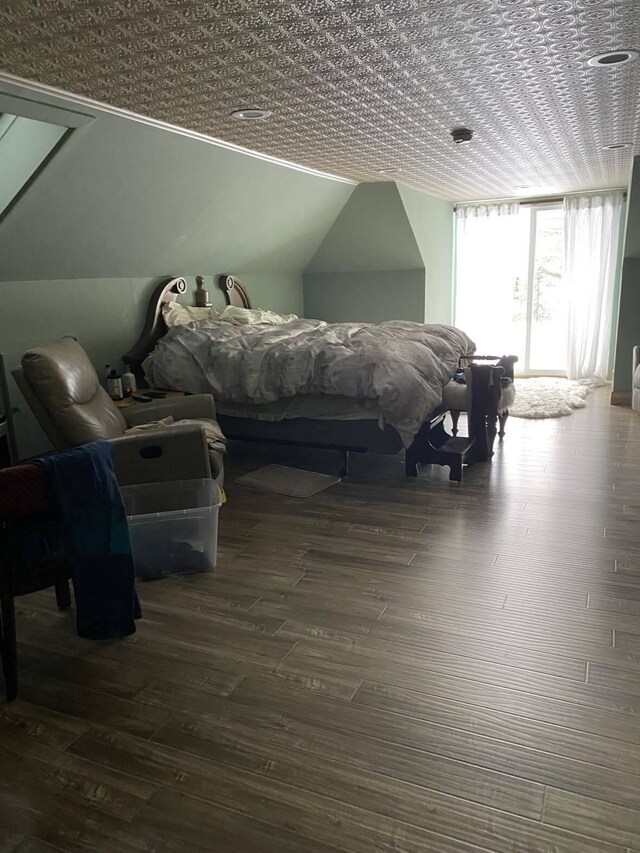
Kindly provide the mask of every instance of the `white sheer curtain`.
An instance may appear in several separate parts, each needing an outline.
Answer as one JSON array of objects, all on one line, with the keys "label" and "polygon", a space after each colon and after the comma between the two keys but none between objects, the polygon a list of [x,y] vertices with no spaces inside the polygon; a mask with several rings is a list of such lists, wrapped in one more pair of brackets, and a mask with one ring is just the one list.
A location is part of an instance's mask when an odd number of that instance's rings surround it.
[{"label": "white sheer curtain", "polygon": [[493,354],[497,347],[502,352],[519,352],[517,343],[510,340],[513,335],[514,290],[516,280],[521,273],[523,261],[526,256],[526,243],[528,215],[523,216],[517,203],[460,205],[456,211],[456,298],[455,325],[465,331],[475,342],[479,354]]},{"label": "white sheer curtain", "polygon": [[607,378],[616,269],[623,198],[622,192],[606,192],[602,194],[566,197],[564,204],[565,236],[565,269],[564,274],[568,305],[567,377],[571,379],[582,380],[594,385],[604,384]]}]

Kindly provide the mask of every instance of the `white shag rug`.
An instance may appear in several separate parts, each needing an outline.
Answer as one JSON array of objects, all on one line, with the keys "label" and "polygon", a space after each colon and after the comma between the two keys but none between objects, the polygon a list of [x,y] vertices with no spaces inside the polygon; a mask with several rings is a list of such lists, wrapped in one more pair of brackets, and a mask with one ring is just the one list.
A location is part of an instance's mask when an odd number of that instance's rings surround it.
[{"label": "white shag rug", "polygon": [[559,417],[569,415],[576,409],[585,407],[589,388],[585,385],[575,381],[559,378],[543,377],[515,379],[516,398],[513,405],[509,407],[509,414],[515,418],[540,419]]}]

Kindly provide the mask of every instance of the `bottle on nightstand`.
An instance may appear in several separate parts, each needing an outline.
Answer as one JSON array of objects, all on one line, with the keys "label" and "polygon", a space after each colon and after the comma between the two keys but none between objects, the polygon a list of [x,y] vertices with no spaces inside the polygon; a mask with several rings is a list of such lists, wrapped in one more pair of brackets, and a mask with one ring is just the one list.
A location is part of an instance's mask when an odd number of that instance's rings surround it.
[{"label": "bottle on nightstand", "polygon": [[127,369],[122,376],[122,380],[123,390],[126,396],[129,396],[137,391],[137,385],[135,376],[130,366],[127,365]]},{"label": "bottle on nightstand", "polygon": [[123,399],[123,387],[122,378],[118,375],[116,370],[113,367],[107,377],[107,391],[110,397],[114,400],[119,400]]}]

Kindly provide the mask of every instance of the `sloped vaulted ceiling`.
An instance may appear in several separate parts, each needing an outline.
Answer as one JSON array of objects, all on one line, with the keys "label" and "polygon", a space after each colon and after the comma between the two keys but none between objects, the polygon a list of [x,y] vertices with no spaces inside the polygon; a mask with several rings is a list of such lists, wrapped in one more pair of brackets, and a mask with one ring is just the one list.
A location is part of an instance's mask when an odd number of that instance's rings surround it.
[{"label": "sloped vaulted ceiling", "polygon": [[[611,152],[601,146],[614,142],[638,143],[640,61],[609,69],[587,66],[588,57],[608,50],[640,47],[640,18],[635,0],[298,0],[294,3],[273,0],[117,0],[6,0],[0,7],[0,65],[5,71],[231,141],[256,150],[361,181],[376,179],[380,168],[396,168],[398,180],[432,194],[449,199],[500,197],[525,194],[617,186],[627,183],[633,148]],[[230,111],[247,106],[265,107],[274,113],[269,122],[235,122]],[[461,123],[476,131],[472,144],[455,147],[448,133]]]},{"label": "sloped vaulted ceiling", "polygon": [[[354,188],[352,184],[287,167],[222,146],[102,111],[96,111],[92,121],[72,132],[68,140],[0,222],[0,281],[10,281],[165,276],[169,274],[192,275],[231,271],[246,273],[302,272]],[[11,92],[18,106],[20,91],[14,85]],[[46,101],[61,107],[69,105],[50,97]],[[0,183],[4,167],[10,166],[0,159]],[[0,105],[6,85],[0,83]]]}]

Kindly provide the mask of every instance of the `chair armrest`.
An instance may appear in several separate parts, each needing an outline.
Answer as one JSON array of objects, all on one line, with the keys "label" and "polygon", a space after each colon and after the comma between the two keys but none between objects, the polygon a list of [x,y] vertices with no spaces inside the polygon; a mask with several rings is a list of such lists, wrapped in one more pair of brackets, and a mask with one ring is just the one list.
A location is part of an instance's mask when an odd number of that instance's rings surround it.
[{"label": "chair armrest", "polygon": [[113,445],[114,466],[118,483],[122,486],[165,481],[211,477],[210,459],[204,429],[196,423],[162,429],[150,429],[144,432],[121,436],[111,440]]},{"label": "chair armrest", "polygon": [[640,345],[633,346],[633,373],[636,369],[640,363]]},{"label": "chair armrest", "polygon": [[214,399],[211,394],[200,394],[181,397],[163,399],[152,403],[143,403],[121,410],[129,427],[158,420],[171,415],[177,420],[203,418],[216,420],[216,411]]}]

